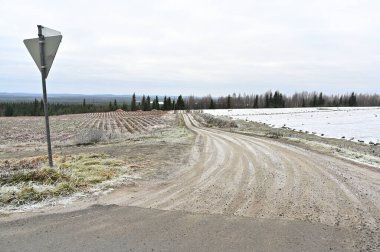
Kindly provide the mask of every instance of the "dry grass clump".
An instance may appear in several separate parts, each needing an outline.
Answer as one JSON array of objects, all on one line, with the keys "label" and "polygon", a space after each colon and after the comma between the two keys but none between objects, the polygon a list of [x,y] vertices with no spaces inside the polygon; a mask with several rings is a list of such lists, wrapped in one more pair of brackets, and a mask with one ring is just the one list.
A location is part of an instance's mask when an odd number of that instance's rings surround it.
[{"label": "dry grass clump", "polygon": [[15,185],[21,182],[33,182],[37,183],[48,184],[48,185],[64,181],[67,181],[71,178],[66,174],[62,173],[62,171],[57,169],[51,168],[44,168],[28,171],[21,171],[13,173],[9,173],[0,177],[0,186],[7,185]]},{"label": "dry grass clump", "polygon": [[24,170],[28,170],[35,169],[41,165],[43,163],[47,161],[47,156],[36,156],[38,157],[27,158],[19,160],[0,160],[0,173],[6,171]]},{"label": "dry grass clump", "polygon": [[203,113],[194,113],[193,115],[196,120],[202,124],[208,127],[217,126],[215,127],[224,128],[234,128],[238,127],[235,121],[231,120],[227,118],[220,117],[216,117],[212,115]]},{"label": "dry grass clump", "polygon": [[[125,162],[111,158],[105,155],[80,155],[76,156],[64,156],[55,158],[55,167],[51,168],[47,166],[46,161],[37,167],[24,169],[0,170],[0,207],[7,205],[13,205],[17,206],[29,203],[35,203],[47,199],[55,197],[67,196],[79,191],[85,191],[93,187],[98,184],[121,175],[126,172]],[[8,160],[7,163],[13,166],[21,161]]]},{"label": "dry grass clump", "polygon": [[99,142],[105,138],[105,132],[101,130],[97,129],[82,129],[78,130],[75,136],[75,143],[78,145],[85,145],[94,144]]},{"label": "dry grass clump", "polygon": [[277,139],[281,138],[285,135],[279,130],[272,130],[270,131],[266,133],[265,132],[265,136],[270,138]]}]

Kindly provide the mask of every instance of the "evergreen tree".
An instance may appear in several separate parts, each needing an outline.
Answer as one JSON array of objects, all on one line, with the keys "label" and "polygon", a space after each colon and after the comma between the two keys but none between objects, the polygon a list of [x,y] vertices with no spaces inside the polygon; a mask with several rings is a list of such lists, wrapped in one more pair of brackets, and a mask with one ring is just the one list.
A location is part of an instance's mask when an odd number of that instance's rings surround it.
[{"label": "evergreen tree", "polygon": [[117,110],[118,108],[117,100],[115,99],[114,98],[113,110]]},{"label": "evergreen tree", "polygon": [[311,108],[312,107],[316,107],[317,105],[317,96],[315,93],[311,102],[310,103]]},{"label": "evergreen tree", "polygon": [[258,95],[256,95],[254,101],[253,109],[254,108],[258,108],[258,102],[259,98]]},{"label": "evergreen tree", "polygon": [[215,109],[214,103],[212,98],[211,97],[210,102],[209,109]]},{"label": "evergreen tree", "polygon": [[318,102],[318,106],[324,106],[325,100],[324,102],[322,91],[319,95]]},{"label": "evergreen tree", "polygon": [[275,108],[278,108],[279,100],[279,95],[278,91],[275,91],[273,98],[273,103]]},{"label": "evergreen tree", "polygon": [[146,111],[150,111],[151,109],[151,100],[149,95],[147,96],[146,105]]},{"label": "evergreen tree", "polygon": [[131,111],[136,111],[137,108],[136,103],[136,98],[135,93],[133,93],[131,103]]},{"label": "evergreen tree", "polygon": [[40,107],[41,115],[44,115],[44,103],[42,99],[40,101]]},{"label": "evergreen tree", "polygon": [[269,108],[269,102],[270,104],[269,97],[269,96],[266,92],[265,97],[265,108]]},{"label": "evergreen tree", "polygon": [[156,96],[155,99],[154,103],[155,103],[154,107],[153,108],[157,110],[161,109],[160,108],[158,96]]},{"label": "evergreen tree", "polygon": [[269,106],[268,107],[272,108],[273,106],[273,95],[271,91],[269,94]]},{"label": "evergreen tree", "polygon": [[179,95],[178,100],[177,98],[176,109],[179,110],[184,110],[185,108],[185,103],[183,99],[182,95]]},{"label": "evergreen tree", "polygon": [[146,111],[146,100],[145,95],[143,95],[141,103],[141,109],[144,111]]},{"label": "evergreen tree", "polygon": [[272,105],[273,106],[276,108],[281,108],[285,106],[285,102],[282,95],[279,91],[275,91],[273,98]]},{"label": "evergreen tree", "polygon": [[166,110],[171,110],[172,108],[172,104],[170,95],[167,99],[167,103]]},{"label": "evergreen tree", "polygon": [[232,96],[228,95],[227,100],[227,109],[231,109],[232,107],[231,101],[231,97]]},{"label": "evergreen tree", "polygon": [[165,95],[163,103],[162,110],[167,110],[167,98]]},{"label": "evergreen tree", "polygon": [[348,101],[348,105],[351,106],[357,106],[356,96],[354,92],[353,91]]}]

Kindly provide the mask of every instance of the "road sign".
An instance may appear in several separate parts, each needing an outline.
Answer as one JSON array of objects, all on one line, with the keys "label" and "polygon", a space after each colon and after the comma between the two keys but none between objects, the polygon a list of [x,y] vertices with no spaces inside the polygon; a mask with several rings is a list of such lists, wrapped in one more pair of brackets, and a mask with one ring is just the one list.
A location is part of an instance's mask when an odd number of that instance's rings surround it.
[{"label": "road sign", "polygon": [[50,130],[48,112],[48,107],[46,85],[46,79],[49,72],[62,39],[61,33],[52,29],[48,28],[38,25],[38,38],[24,40],[24,43],[36,64],[39,69],[41,73],[43,91],[43,95],[45,118],[46,134],[47,138],[48,152],[49,164],[51,168],[53,165],[52,152],[50,134]]},{"label": "road sign", "polygon": [[[59,46],[62,40],[62,35],[57,35],[59,36],[55,36],[45,37],[45,65],[46,71],[45,73],[47,78]],[[33,39],[26,39],[25,38],[24,43],[32,57],[37,66],[40,70],[41,72],[42,67],[40,53],[39,42],[39,38],[35,38]]]},{"label": "road sign", "polygon": [[45,27],[41,27],[41,32],[42,34],[45,38],[48,37],[61,35],[61,32],[54,30],[50,28]]}]

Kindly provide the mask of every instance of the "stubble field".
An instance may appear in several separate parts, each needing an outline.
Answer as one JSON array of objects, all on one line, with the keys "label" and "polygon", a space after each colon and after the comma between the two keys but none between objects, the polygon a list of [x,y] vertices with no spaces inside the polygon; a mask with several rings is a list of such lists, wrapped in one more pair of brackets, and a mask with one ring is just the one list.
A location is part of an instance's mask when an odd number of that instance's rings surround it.
[{"label": "stubble field", "polygon": [[[150,133],[167,126],[170,120],[165,112],[157,111],[144,112],[140,111],[132,112],[117,111],[105,113],[95,113],[55,116],[50,116],[51,137],[53,146],[62,146],[91,143],[94,139],[95,143],[102,140],[108,140],[117,138],[128,137],[138,134],[143,134]],[[10,152],[19,150],[22,148],[38,148],[43,147],[46,142],[45,124],[44,117],[0,117],[0,127],[1,131],[0,138],[0,152]]]},{"label": "stubble field", "polygon": [[15,211],[26,211],[44,206],[62,198],[67,204],[66,198],[79,193],[82,196],[90,197],[88,192],[103,193],[122,184],[135,183],[134,180],[145,179],[168,172],[167,166],[174,160],[166,156],[170,154],[177,154],[183,149],[176,142],[186,142],[188,137],[187,133],[180,124],[179,117],[174,113],[159,111],[142,112],[144,111],[128,112],[120,110],[112,112],[56,116],[50,116],[51,135],[53,150],[54,167],[50,168],[47,164],[47,149],[44,117],[0,117],[0,214]]}]

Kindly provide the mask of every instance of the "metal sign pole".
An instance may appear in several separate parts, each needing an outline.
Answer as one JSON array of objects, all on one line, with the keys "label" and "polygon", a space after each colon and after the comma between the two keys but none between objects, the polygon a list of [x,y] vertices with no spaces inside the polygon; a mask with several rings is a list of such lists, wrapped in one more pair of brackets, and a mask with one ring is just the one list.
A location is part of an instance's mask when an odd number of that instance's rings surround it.
[{"label": "metal sign pole", "polygon": [[47,140],[48,150],[49,166],[52,167],[53,165],[52,152],[50,134],[50,130],[48,112],[47,94],[46,87],[46,73],[45,52],[45,38],[42,34],[42,28],[44,28],[40,25],[38,25],[39,48],[40,50],[41,70],[42,83],[43,91],[44,111],[45,117],[45,121]]}]

